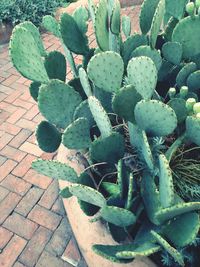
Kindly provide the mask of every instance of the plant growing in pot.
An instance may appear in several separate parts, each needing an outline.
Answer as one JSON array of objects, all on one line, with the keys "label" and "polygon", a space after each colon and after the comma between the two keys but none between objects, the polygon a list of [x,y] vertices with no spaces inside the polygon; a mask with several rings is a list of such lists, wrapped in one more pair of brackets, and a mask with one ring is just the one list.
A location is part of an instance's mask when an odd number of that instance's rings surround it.
[{"label": "plant growing in pot", "polygon": [[[103,228],[108,228],[113,239],[120,244],[94,244],[92,249],[99,255],[113,262],[129,265],[136,257],[149,256],[160,266],[198,266],[200,191],[199,175],[200,171],[199,155],[200,137],[200,105],[199,100],[200,78],[200,30],[199,1],[191,2],[184,0],[175,1],[165,0],[145,0],[141,8],[140,21],[141,33],[131,34],[131,22],[129,17],[124,16],[121,23],[119,2],[102,0],[97,7],[89,0],[89,12],[81,6],[72,15],[63,14],[59,23],[49,16],[44,17],[43,25],[61,40],[67,57],[57,51],[46,53],[37,29],[30,22],[22,23],[14,29],[10,45],[10,55],[15,66],[23,76],[33,81],[30,87],[30,93],[38,103],[39,110],[45,118],[37,127],[36,136],[40,148],[47,152],[55,152],[62,144],[68,149],[76,150],[75,157],[85,168],[80,175],[68,164],[57,161],[38,160],[33,162],[32,167],[40,173],[61,180],[65,180],[71,183],[60,192],[63,198],[77,197],[81,209],[88,216],[93,216],[90,223],[101,222]],[[93,22],[98,48],[90,49],[86,33],[89,17]],[[74,76],[72,80],[66,82],[66,57]],[[83,55],[82,65],[76,66],[74,62],[74,54]]]}]

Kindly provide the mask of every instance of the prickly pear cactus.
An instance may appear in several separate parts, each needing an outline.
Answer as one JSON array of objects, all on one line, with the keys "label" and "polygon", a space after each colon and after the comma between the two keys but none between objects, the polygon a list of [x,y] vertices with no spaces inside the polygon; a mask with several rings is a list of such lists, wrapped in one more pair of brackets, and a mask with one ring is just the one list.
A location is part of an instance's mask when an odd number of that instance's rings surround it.
[{"label": "prickly pear cactus", "polygon": [[[13,64],[22,75],[32,81],[29,89],[31,95],[38,104],[39,109],[45,120],[40,122],[36,130],[36,136],[39,147],[49,153],[57,151],[61,143],[69,149],[77,149],[76,160],[86,167],[79,176],[72,167],[57,161],[37,160],[33,162],[32,167],[41,174],[68,181],[69,185],[60,192],[63,198],[77,197],[81,210],[88,216],[95,216],[91,221],[103,221],[115,241],[122,244],[111,246],[107,244],[94,244],[93,251],[111,261],[121,263],[128,263],[133,261],[135,257],[153,256],[158,266],[165,264],[172,267],[185,266],[198,266],[195,246],[198,242],[199,235],[200,185],[200,165],[199,161],[200,131],[200,23],[199,11],[200,4],[198,0],[190,2],[186,0],[145,0],[141,8],[140,21],[141,33],[132,33],[130,16],[121,16],[119,1],[101,0],[97,6],[89,0],[89,8],[78,7],[73,14],[64,14],[59,22],[51,16],[44,17],[43,26],[60,40],[64,51],[45,51],[38,29],[28,21],[15,27],[10,43],[10,53]],[[98,47],[91,49],[88,39],[87,29],[91,17]],[[81,55],[80,66],[75,65],[74,54]],[[73,74],[73,80],[67,77],[68,65]]]}]

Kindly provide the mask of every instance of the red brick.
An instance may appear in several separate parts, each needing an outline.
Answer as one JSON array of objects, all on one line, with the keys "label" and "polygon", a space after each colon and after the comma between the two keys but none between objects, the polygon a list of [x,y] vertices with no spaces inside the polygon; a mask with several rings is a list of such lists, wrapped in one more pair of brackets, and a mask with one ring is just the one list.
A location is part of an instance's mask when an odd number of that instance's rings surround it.
[{"label": "red brick", "polygon": [[31,98],[30,94],[29,90],[26,90],[20,97],[20,99],[26,101],[31,102],[31,103],[36,104],[36,102],[34,99],[33,102],[30,101],[30,100],[32,97]]},{"label": "red brick", "polygon": [[58,182],[57,180],[53,180],[52,182],[47,189],[41,198],[38,204],[48,209],[52,209],[51,208],[56,200],[59,193]]},{"label": "red brick", "polygon": [[73,266],[56,257],[51,255],[51,254],[45,251],[44,250],[37,264],[36,263],[36,267],[48,267],[46,266],[51,267],[71,267]]},{"label": "red brick", "polygon": [[30,169],[32,161],[37,158],[35,158],[35,157],[31,155],[27,155],[18,165],[13,171],[12,174],[19,177],[23,177],[27,172]]},{"label": "red brick", "polygon": [[13,135],[5,133],[6,132],[2,131],[4,133],[0,138],[0,150],[3,148],[12,140],[13,136]]},{"label": "red brick", "polygon": [[12,84],[14,82],[19,79],[19,76],[13,75],[12,75],[8,77],[2,84],[6,86],[8,86]]},{"label": "red brick", "polygon": [[24,196],[27,192],[30,189],[31,185],[30,183],[24,181],[24,180],[14,176],[10,174],[1,182],[1,185],[9,190],[22,196]]},{"label": "red brick", "polygon": [[32,109],[30,108],[34,105],[33,104],[26,101],[24,101],[19,98],[17,99],[13,102],[13,105],[24,108],[27,110]]},{"label": "red brick", "polygon": [[62,217],[38,205],[36,205],[30,213],[29,212],[28,218],[40,225],[45,227],[51,230],[55,230],[59,224]]},{"label": "red brick", "polygon": [[[6,71],[10,69],[13,65],[11,62],[9,62],[7,63],[0,68],[0,71]],[[8,57],[8,53],[7,51],[7,55]]]},{"label": "red brick", "polygon": [[23,178],[25,180],[28,182],[33,184],[41,188],[42,189],[46,189],[48,187],[52,180],[53,179],[46,176],[38,174],[37,172],[31,169],[30,169]]},{"label": "red brick", "polygon": [[32,187],[19,203],[15,209],[16,212],[26,217],[27,215],[39,200],[41,197],[43,193],[43,190],[39,188],[35,187]]},{"label": "red brick", "polygon": [[18,83],[22,83],[22,84],[27,81],[27,79],[23,77],[20,77],[17,81]]},{"label": "red brick", "polygon": [[63,254],[62,259],[66,261],[74,266],[77,266],[79,261],[81,260],[81,256],[77,245],[74,239],[72,238],[68,244],[66,248],[66,249]]},{"label": "red brick", "polygon": [[3,200],[0,204],[0,215],[1,213],[0,220],[0,224],[3,223],[3,222],[9,215],[14,209],[21,199],[21,197],[20,196],[16,194],[11,192],[11,193],[8,194]]},{"label": "red brick", "polygon": [[1,201],[8,195],[9,191],[5,188],[1,186],[0,187],[0,201]]},{"label": "red brick", "polygon": [[31,109],[29,110],[28,111],[24,116],[25,119],[32,120],[39,112],[37,105],[33,105]]},{"label": "red brick", "polygon": [[1,150],[1,154],[6,157],[15,161],[20,162],[26,155],[26,153],[10,146],[8,145],[6,146]]},{"label": "red brick", "polygon": [[40,226],[34,234],[34,235],[30,241],[28,243],[26,247],[22,253],[19,258],[19,261],[23,263],[25,266],[32,267],[36,264],[42,252],[50,238],[52,234],[53,233],[49,230],[41,226]]},{"label": "red brick", "polygon": [[1,111],[0,109],[0,124],[7,120],[7,119],[10,115],[10,113],[6,111]]},{"label": "red brick", "polygon": [[27,142],[23,143],[19,148],[21,150],[25,152],[36,156],[39,157],[41,156],[43,152],[39,147],[40,146]]},{"label": "red brick", "polygon": [[31,239],[38,226],[37,224],[22,216],[14,212],[13,214],[9,216],[3,224],[3,228],[4,226],[5,228],[26,239]]},{"label": "red brick", "polygon": [[44,117],[39,113],[36,117],[33,118],[33,121],[37,123],[38,125],[43,119],[44,121]]},{"label": "red brick", "polygon": [[[20,75],[18,71],[13,67],[9,69],[8,72],[14,75],[18,76],[18,77],[17,81],[19,78],[19,74]],[[13,82],[14,82],[14,81],[13,80]]]},{"label": "red brick", "polygon": [[12,140],[10,143],[10,145],[16,148],[19,148],[17,147],[21,146],[21,144],[25,142],[32,133],[32,132],[26,129],[22,129]]},{"label": "red brick", "polygon": [[16,111],[17,109],[17,107],[12,105],[12,104],[4,102],[3,100],[1,103],[0,101],[0,109],[2,109],[10,113],[12,113]]},{"label": "red brick", "polygon": [[35,131],[36,126],[37,124],[31,121],[21,118],[16,124],[18,126],[22,128],[27,129],[31,131]]},{"label": "red brick", "polygon": [[53,153],[44,153],[39,157],[42,158],[44,160],[52,160],[57,154],[57,152]]},{"label": "red brick", "polygon": [[5,101],[9,103],[13,103],[22,93],[23,92],[19,91],[16,90],[12,92],[5,100]]},{"label": "red brick", "polygon": [[27,242],[22,238],[16,235],[10,240],[10,241],[3,251],[0,255],[0,266],[3,267],[11,267],[14,263],[23,250],[26,245]]},{"label": "red brick", "polygon": [[15,161],[8,159],[4,164],[0,166],[0,175],[1,173],[0,177],[0,181],[1,181],[14,169],[17,164]]},{"label": "red brick", "polygon": [[27,142],[34,144],[36,144],[36,137],[34,132],[28,139]]},{"label": "red brick", "polygon": [[0,249],[2,250],[7,244],[10,240],[13,235],[13,233],[12,233],[6,229],[2,227],[0,227]]},{"label": "red brick", "polygon": [[1,130],[13,135],[16,135],[20,132],[21,128],[15,125],[5,122],[1,125],[0,126],[0,130]]},{"label": "red brick", "polygon": [[22,108],[18,108],[8,119],[7,122],[12,123],[10,124],[15,124],[26,112],[26,110]]},{"label": "red brick", "polygon": [[21,93],[20,96],[24,91],[25,93],[28,89],[28,86],[24,85],[26,84],[21,84],[17,82],[15,82],[11,84],[10,87]]},{"label": "red brick", "polygon": [[12,266],[15,267],[27,267],[22,264],[23,263],[18,262],[14,262],[16,263]]}]

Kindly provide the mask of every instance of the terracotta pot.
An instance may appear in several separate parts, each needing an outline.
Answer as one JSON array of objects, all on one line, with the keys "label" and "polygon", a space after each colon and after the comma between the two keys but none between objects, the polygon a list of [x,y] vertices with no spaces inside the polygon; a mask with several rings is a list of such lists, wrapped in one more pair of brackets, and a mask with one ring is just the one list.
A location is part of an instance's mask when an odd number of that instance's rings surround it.
[{"label": "terracotta pot", "polygon": [[[133,263],[127,264],[121,264],[113,263],[99,256],[93,252],[91,248],[93,244],[98,244],[113,245],[117,244],[112,238],[106,228],[101,222],[97,222],[93,223],[89,222],[90,217],[85,215],[80,208],[76,198],[74,197],[68,199],[64,199],[64,204],[67,214],[69,220],[74,234],[80,249],[89,267],[151,267],[156,267],[156,265],[147,258],[143,257],[135,259]],[[77,159],[75,150],[69,150],[63,146],[61,146],[58,154],[57,159],[62,162],[68,164],[75,169],[77,173],[81,173],[84,168],[81,164]],[[69,185],[69,183],[65,181],[59,181],[60,188],[62,189]]]}]

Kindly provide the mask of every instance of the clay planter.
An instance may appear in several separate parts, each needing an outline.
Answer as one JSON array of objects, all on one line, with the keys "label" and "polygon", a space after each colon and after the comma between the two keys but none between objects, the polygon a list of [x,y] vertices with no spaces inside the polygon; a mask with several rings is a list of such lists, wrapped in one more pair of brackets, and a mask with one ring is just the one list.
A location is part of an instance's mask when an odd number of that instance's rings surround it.
[{"label": "clay planter", "polygon": [[[97,222],[93,223],[89,222],[90,217],[85,215],[80,208],[76,198],[72,197],[68,199],[63,199],[66,212],[72,228],[74,234],[80,249],[89,267],[143,267],[155,267],[157,266],[147,258],[141,258],[135,259],[133,263],[127,264],[121,264],[113,263],[99,256],[93,252],[91,248],[93,244],[98,244],[113,245],[117,244],[112,238],[105,226],[101,222]],[[75,169],[77,173],[81,173],[84,168],[81,164],[77,159],[75,150],[69,150],[62,145],[59,150],[57,160],[66,163]],[[69,183],[65,181],[59,181],[60,188],[62,189],[69,185]]]}]

